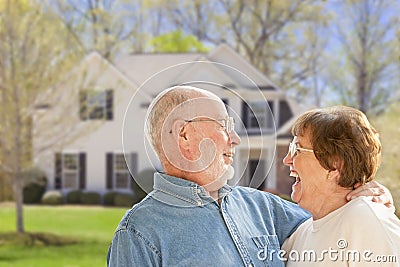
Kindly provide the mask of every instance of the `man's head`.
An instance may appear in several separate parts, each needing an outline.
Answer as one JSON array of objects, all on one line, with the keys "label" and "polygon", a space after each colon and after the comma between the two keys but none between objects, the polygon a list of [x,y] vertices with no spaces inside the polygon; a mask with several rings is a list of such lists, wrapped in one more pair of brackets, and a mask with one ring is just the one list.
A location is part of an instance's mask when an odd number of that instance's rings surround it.
[{"label": "man's head", "polygon": [[222,178],[231,168],[232,158],[234,153],[233,147],[240,143],[240,139],[232,128],[232,120],[228,116],[224,103],[214,94],[198,88],[187,86],[177,86],[163,91],[155,98],[150,106],[146,122],[147,134],[163,166],[166,173],[193,181],[201,185],[209,185],[221,179],[221,183],[225,183],[227,178]]}]

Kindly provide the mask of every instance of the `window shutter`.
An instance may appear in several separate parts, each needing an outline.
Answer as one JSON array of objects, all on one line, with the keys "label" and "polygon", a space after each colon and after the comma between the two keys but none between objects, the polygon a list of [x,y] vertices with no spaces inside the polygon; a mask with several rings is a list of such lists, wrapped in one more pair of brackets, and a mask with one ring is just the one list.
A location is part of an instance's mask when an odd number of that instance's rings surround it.
[{"label": "window shutter", "polygon": [[137,183],[133,177],[137,177],[136,176],[138,173],[138,154],[136,153],[131,153],[130,156],[130,176],[132,180],[131,181],[131,189],[134,195],[136,203],[143,199],[146,195],[146,193]]},{"label": "window shutter", "polygon": [[108,89],[107,91],[106,89],[106,120],[113,120],[113,91],[112,89]]},{"label": "window shutter", "polygon": [[62,154],[60,153],[56,153],[55,156],[55,174],[54,179],[55,177],[54,183],[55,189],[61,189],[62,187]]},{"label": "window shutter", "polygon": [[293,115],[293,114],[286,100],[281,100],[279,103],[279,127],[285,124]]},{"label": "window shutter", "polygon": [[247,130],[248,127],[248,117],[249,107],[247,103],[243,101],[242,102],[242,120],[244,125]]},{"label": "window shutter", "polygon": [[87,92],[85,91],[80,91],[79,94],[80,103],[79,101],[80,107],[80,118],[81,120],[85,120],[89,119],[87,117]]},{"label": "window shutter", "polygon": [[129,168],[131,181],[131,189],[134,193],[139,187],[136,182],[134,178],[137,174],[138,173],[137,170],[138,166],[137,159],[138,157],[137,153],[131,153],[130,156]]},{"label": "window shutter", "polygon": [[109,189],[113,189],[113,153],[106,153],[106,188]]},{"label": "window shutter", "polygon": [[79,154],[79,188],[81,189],[85,189],[86,187],[86,153],[83,152]]}]

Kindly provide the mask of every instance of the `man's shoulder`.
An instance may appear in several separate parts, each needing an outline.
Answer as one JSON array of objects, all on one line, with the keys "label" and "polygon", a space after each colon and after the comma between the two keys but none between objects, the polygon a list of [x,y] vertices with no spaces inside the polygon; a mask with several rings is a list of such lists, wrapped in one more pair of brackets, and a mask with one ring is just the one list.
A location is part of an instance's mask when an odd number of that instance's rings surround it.
[{"label": "man's shoulder", "polygon": [[120,222],[119,227],[126,228],[131,227],[137,225],[145,224],[147,222],[152,219],[159,209],[158,206],[160,205],[149,195],[148,195],[138,203],[135,204],[131,209],[127,210],[127,211],[123,217]]},{"label": "man's shoulder", "polygon": [[232,193],[246,195],[253,195],[253,194],[258,197],[267,197],[274,196],[274,195],[268,192],[262,191],[261,190],[249,187],[241,186],[232,186]]},{"label": "man's shoulder", "polygon": [[288,202],[288,201],[283,199],[277,195],[273,194],[269,192],[253,188],[241,186],[236,186],[232,187],[232,192],[234,196],[238,196],[246,200],[257,201],[263,200],[268,202],[269,204],[274,203],[279,203]]}]

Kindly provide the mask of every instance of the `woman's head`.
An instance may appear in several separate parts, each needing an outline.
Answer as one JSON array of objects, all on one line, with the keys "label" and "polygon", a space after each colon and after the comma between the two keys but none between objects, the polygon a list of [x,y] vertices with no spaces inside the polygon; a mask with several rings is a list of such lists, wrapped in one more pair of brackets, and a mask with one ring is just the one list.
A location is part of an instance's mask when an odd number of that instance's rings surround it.
[{"label": "woman's head", "polygon": [[376,130],[372,127],[367,118],[362,112],[353,108],[342,106],[337,106],[329,108],[311,110],[301,115],[296,121],[292,128],[292,132],[293,136],[303,136],[308,135],[315,156],[323,168],[329,171],[338,170],[340,177],[338,181],[339,185],[347,188],[352,187],[357,183],[363,184],[373,179],[379,165],[381,152],[381,144]]}]

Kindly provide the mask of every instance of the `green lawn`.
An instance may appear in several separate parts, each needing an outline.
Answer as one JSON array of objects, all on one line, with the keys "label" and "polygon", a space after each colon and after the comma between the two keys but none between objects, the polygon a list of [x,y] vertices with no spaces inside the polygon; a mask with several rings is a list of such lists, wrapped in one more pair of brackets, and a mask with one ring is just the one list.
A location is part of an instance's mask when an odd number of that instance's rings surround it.
[{"label": "green lawn", "polygon": [[[80,206],[25,206],[24,210],[25,228],[27,232],[46,232],[78,239],[79,243],[71,245],[61,246],[37,246],[5,245],[0,243],[0,267],[75,267],[89,267],[106,266],[106,254],[115,229],[119,221],[125,212],[127,208],[111,208]],[[0,203],[0,233],[15,231],[15,208],[11,205],[5,205]]]}]

